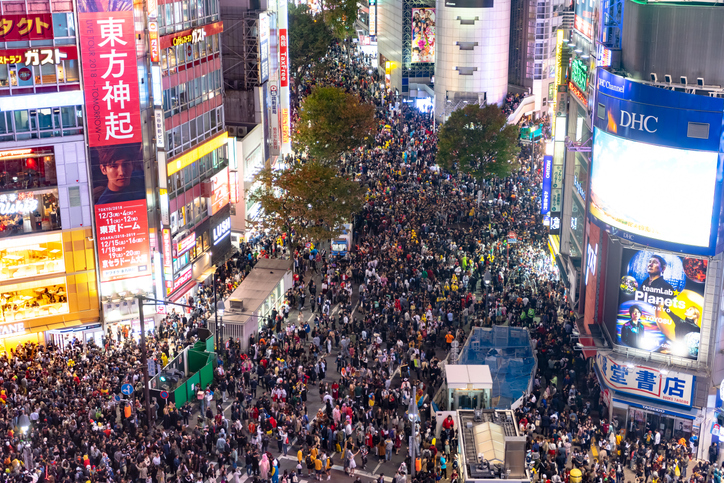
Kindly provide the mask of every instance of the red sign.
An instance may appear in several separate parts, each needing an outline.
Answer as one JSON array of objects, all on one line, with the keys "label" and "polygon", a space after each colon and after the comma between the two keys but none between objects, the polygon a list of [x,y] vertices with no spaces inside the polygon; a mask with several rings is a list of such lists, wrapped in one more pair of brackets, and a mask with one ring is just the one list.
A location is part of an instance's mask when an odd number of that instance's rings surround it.
[{"label": "red sign", "polygon": [[579,15],[575,15],[575,21],[574,25],[575,29],[581,32],[585,36],[590,39],[594,38],[593,37],[593,27],[592,23]]},{"label": "red sign", "polygon": [[180,274],[179,278],[174,281],[173,286],[173,291],[177,290],[185,284],[192,279],[193,271],[191,266],[190,266]]},{"label": "red sign", "polygon": [[161,49],[184,44],[192,44],[204,39],[207,36],[217,34],[223,32],[223,21],[219,21],[214,23],[205,25],[204,26],[179,32],[161,37],[160,42]]},{"label": "red sign", "polygon": [[27,81],[31,79],[32,75],[32,71],[25,67],[19,70],[18,73],[19,78],[23,81]]},{"label": "red sign", "polygon": [[211,211],[210,216],[215,214],[222,208],[228,204],[230,200],[229,177],[229,170],[228,167],[223,170],[211,178]]},{"label": "red sign", "polygon": [[96,205],[95,214],[98,238],[98,253],[101,271],[101,281],[110,281],[142,276],[150,274],[150,259],[148,245],[148,230],[146,200],[136,200],[124,202]]},{"label": "red sign", "polygon": [[158,26],[158,22],[154,20],[155,21],[149,21],[148,25],[149,27],[149,38],[150,52],[151,62],[155,63],[159,63],[159,47]]},{"label": "red sign", "polygon": [[176,257],[177,257],[188,251],[195,246],[196,242],[196,237],[195,232],[185,238],[179,241],[177,245],[177,250]]},{"label": "red sign", "polygon": [[74,60],[78,58],[76,46],[62,46],[53,48],[31,48],[16,49],[0,50],[0,64],[16,64],[35,65],[58,64],[63,60],[70,59]]},{"label": "red sign", "polygon": [[118,12],[97,12],[79,13],[81,41],[83,52],[82,59],[89,146],[107,146],[142,142],[142,127],[140,119],[139,91],[133,11],[120,11]]},{"label": "red sign", "polygon": [[27,40],[54,39],[52,24],[52,14],[20,14],[18,15],[3,15],[0,19],[0,42]]},{"label": "red sign", "polygon": [[280,45],[279,49],[280,55],[280,86],[283,88],[288,86],[288,73],[289,69],[288,60],[288,38],[287,29],[279,29],[279,37]]},{"label": "red sign", "polygon": [[581,91],[573,82],[569,81],[568,86],[571,93],[580,100],[583,104],[587,104],[587,98],[585,94],[581,92]]}]

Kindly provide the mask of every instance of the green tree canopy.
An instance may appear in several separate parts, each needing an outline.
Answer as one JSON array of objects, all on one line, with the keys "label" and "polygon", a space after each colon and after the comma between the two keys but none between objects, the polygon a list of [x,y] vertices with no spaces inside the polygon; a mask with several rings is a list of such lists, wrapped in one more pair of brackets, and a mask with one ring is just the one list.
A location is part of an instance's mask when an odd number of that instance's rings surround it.
[{"label": "green tree canopy", "polygon": [[316,87],[309,96],[305,98],[301,106],[300,117],[296,125],[295,141],[301,148],[306,148],[311,156],[320,160],[337,160],[341,153],[364,145],[374,134],[376,127],[374,116],[375,110],[374,105],[366,103],[361,103],[358,96],[346,93],[344,89],[333,87]]},{"label": "green tree canopy", "polygon": [[259,202],[264,215],[259,223],[273,233],[292,232],[296,233],[294,243],[302,240],[319,241],[333,238],[342,233],[343,223],[349,222],[353,214],[361,210],[364,203],[364,190],[358,183],[339,174],[336,167],[316,161],[293,164],[289,169],[283,170],[262,169],[255,177],[260,186],[250,194],[251,203]]},{"label": "green tree canopy", "polygon": [[518,126],[507,124],[507,117],[497,105],[480,106],[471,104],[454,111],[439,131],[437,161],[442,166],[450,170],[456,162],[459,170],[473,175],[478,178],[486,178],[494,175],[504,177],[518,167],[517,159],[520,149],[518,144],[519,130]]},{"label": "green tree canopy", "polygon": [[357,0],[323,0],[323,17],[325,22],[335,37],[340,40],[344,40],[349,37],[355,35],[355,30],[354,26],[357,19],[358,6],[357,5]]},{"label": "green tree canopy", "polygon": [[288,12],[289,34],[289,53],[292,71],[296,74],[299,68],[319,59],[324,56],[333,40],[332,32],[322,18],[313,16],[306,5],[295,6],[290,3]]}]

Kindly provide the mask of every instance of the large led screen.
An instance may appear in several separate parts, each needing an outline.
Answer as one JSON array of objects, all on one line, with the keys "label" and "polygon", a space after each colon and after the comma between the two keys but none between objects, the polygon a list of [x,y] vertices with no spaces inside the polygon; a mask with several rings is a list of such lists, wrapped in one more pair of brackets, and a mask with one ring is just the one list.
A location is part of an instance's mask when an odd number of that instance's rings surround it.
[{"label": "large led screen", "polygon": [[702,247],[709,247],[716,182],[717,153],[672,148],[637,142],[617,137],[595,128],[594,133],[594,161],[591,174],[591,200],[590,213],[605,224],[636,235],[675,244]]},{"label": "large led screen", "polygon": [[411,63],[431,63],[435,61],[435,32],[435,8],[412,8],[412,35],[411,58]]},{"label": "large led screen", "polygon": [[699,343],[704,303],[704,291],[707,273],[707,261],[703,259],[676,256],[668,253],[645,250],[623,249],[616,324],[612,335],[619,345],[694,359],[698,357]]}]

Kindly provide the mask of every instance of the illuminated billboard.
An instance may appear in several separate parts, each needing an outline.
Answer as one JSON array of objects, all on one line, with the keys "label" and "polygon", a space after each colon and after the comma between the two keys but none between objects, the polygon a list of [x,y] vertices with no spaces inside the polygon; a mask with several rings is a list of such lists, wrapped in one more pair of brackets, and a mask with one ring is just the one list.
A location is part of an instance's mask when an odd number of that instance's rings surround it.
[{"label": "illuminated billboard", "polygon": [[435,8],[412,8],[412,28],[411,63],[431,63],[435,62],[435,44],[436,40],[435,33]]},{"label": "illuminated billboard", "polygon": [[230,200],[229,171],[228,166],[211,178],[211,201],[209,205],[209,217],[220,211],[225,206],[229,204]]},{"label": "illuminated billboard", "polygon": [[494,8],[494,0],[445,0],[445,7],[462,8]]},{"label": "illuminated billboard", "polygon": [[598,68],[596,106],[594,118],[593,160],[591,168],[591,203],[589,212],[597,224],[612,234],[640,244],[663,249],[701,255],[710,255],[719,250],[724,241],[720,219],[722,182],[721,141],[724,100],[665,90],[635,82]]},{"label": "illuminated billboard", "polygon": [[598,12],[594,4],[595,0],[576,0],[574,28],[590,40],[593,40],[594,20],[594,12]]},{"label": "illuminated billboard", "polygon": [[553,156],[545,155],[543,161],[543,175],[542,184],[541,207],[541,214],[546,215],[550,212],[551,206],[552,169],[553,167]]},{"label": "illuminated billboard", "polygon": [[594,159],[591,176],[591,200],[590,213],[598,219],[611,226],[630,233],[675,244],[699,247],[708,247],[710,243],[712,212],[716,187],[717,153],[678,149],[641,143],[613,136],[594,128]]},{"label": "illuminated billboard", "polygon": [[674,255],[670,253],[646,250],[623,249],[616,321],[610,321],[609,330],[616,343],[624,346],[694,359],[698,357],[700,333],[704,306],[704,291],[707,275],[707,260]]}]

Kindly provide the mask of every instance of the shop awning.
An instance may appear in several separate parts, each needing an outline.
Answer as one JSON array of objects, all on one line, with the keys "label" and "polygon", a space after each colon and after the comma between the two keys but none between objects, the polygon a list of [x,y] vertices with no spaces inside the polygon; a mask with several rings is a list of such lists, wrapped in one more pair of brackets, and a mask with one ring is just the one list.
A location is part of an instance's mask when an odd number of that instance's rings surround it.
[{"label": "shop awning", "polygon": [[692,420],[696,418],[699,412],[699,409],[695,407],[689,408],[676,408],[655,403],[653,401],[649,403],[633,398],[625,396],[620,393],[615,393],[613,397],[613,402],[626,404],[630,406],[653,412],[664,414],[674,417],[688,419]]},{"label": "shop awning", "polygon": [[217,268],[216,266],[212,266],[206,270],[198,277],[196,279],[197,282],[202,283],[206,281],[207,279],[213,275]]}]

